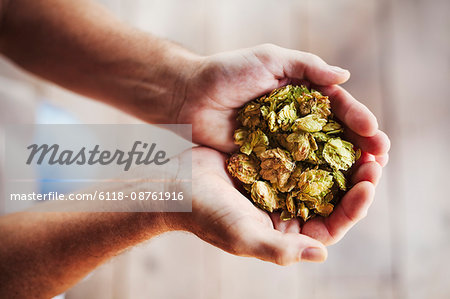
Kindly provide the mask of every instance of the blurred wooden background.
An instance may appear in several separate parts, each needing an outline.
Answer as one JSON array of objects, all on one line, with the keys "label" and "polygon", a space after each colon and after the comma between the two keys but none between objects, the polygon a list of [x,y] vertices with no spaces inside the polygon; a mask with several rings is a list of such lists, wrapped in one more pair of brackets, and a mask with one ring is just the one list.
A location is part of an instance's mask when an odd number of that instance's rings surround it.
[{"label": "blurred wooden background", "polygon": [[[66,298],[364,298],[450,298],[450,205],[447,187],[449,183],[450,111],[449,91],[450,67],[450,0],[398,0],[188,0],[101,0],[120,18],[145,30],[180,43],[198,53],[207,54],[268,43],[315,53],[329,63],[349,69],[353,75],[345,87],[376,114],[382,129],[388,133],[392,142],[391,159],[377,191],[376,199],[367,217],[338,244],[329,248],[329,258],[325,264],[300,264],[284,268],[252,259],[235,257],[221,251],[188,234],[172,233],[161,236],[122,255],[97,270],[67,293]],[[0,79],[23,83],[23,89],[30,89],[36,98],[45,98],[60,106],[76,112],[80,119],[88,123],[111,123],[136,121],[112,109],[35,80],[1,62]]]}]

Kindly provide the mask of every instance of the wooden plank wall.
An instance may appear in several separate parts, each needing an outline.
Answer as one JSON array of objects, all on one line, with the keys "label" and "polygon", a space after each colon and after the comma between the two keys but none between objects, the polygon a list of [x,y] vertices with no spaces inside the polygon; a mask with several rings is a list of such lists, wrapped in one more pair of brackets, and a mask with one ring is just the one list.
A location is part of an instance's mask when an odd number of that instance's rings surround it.
[{"label": "wooden plank wall", "polygon": [[[329,249],[329,260],[324,264],[300,264],[284,268],[251,259],[231,256],[186,233],[171,233],[141,245],[100,268],[66,294],[66,298],[351,298],[450,298],[450,205],[447,192],[449,159],[450,103],[448,99],[450,72],[450,0],[398,0],[195,0],[103,0],[102,2],[124,20],[151,32],[178,42],[198,53],[208,54],[270,42],[286,47],[313,52],[332,64],[343,66],[352,72],[352,77],[345,87],[376,114],[382,128],[388,132],[392,141],[391,160],[377,191],[376,200],[368,216],[339,243]],[[135,121],[115,111],[52,87],[44,86],[40,91],[54,102],[79,112],[84,121],[92,123]]]}]

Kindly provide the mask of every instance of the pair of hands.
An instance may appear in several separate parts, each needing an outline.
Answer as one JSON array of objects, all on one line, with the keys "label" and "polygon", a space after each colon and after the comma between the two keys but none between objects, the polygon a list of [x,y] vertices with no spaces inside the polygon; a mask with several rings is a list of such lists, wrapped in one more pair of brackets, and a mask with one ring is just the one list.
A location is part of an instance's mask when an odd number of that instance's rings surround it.
[{"label": "pair of hands", "polygon": [[[388,158],[389,139],[378,127],[376,118],[366,107],[337,85],[348,80],[349,72],[329,65],[315,55],[270,45],[264,45],[253,48],[219,54],[199,59],[196,70],[186,82],[184,99],[179,107],[175,123],[192,123],[193,142],[206,146],[194,148],[192,152],[193,164],[193,211],[190,215],[180,214],[172,215],[173,226],[193,233],[204,240],[230,253],[241,256],[250,256],[282,265],[290,264],[301,260],[314,261],[324,261],[327,255],[326,246],[338,242],[349,229],[365,216],[374,196],[374,191]],[[233,180],[225,170],[226,155],[222,153],[236,150],[232,137],[236,124],[236,113],[243,104],[274,89],[290,83],[309,85],[329,96],[334,113],[347,127],[347,137],[363,151],[362,158],[357,162],[351,182],[354,186],[344,197],[329,217],[316,217],[303,224],[296,219],[281,222],[277,213],[269,214],[257,208],[237,190]]]}]

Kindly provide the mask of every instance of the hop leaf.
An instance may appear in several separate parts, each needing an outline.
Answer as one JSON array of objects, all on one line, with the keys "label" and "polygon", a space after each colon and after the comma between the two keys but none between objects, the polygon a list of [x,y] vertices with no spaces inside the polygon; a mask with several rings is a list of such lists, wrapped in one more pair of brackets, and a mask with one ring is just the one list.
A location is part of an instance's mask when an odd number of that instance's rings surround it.
[{"label": "hop leaf", "polygon": [[327,124],[324,127],[323,125],[322,131],[326,132],[328,134],[333,134],[342,133],[343,131],[343,127],[337,122],[333,120],[329,120]]},{"label": "hop leaf", "polygon": [[274,111],[270,111],[267,118],[268,123],[267,124],[270,131],[270,132],[274,132],[278,131],[279,127],[278,126],[277,120],[277,116],[275,112]]},{"label": "hop leaf", "polygon": [[321,132],[316,132],[311,135],[314,137],[314,138],[316,142],[327,142],[330,138],[330,136],[325,133]]},{"label": "hop leaf", "polygon": [[299,206],[297,214],[300,217],[305,221],[307,221],[311,216],[309,209],[308,209],[304,203],[300,203]]},{"label": "hop leaf", "polygon": [[297,119],[297,115],[295,106],[295,102],[291,102],[290,104],[286,105],[278,112],[277,117],[277,122],[283,131],[288,131],[291,126],[296,119]]},{"label": "hop leaf", "polygon": [[328,203],[320,203],[316,205],[315,208],[316,213],[322,216],[326,217],[330,215],[333,210],[334,206],[332,204]]},{"label": "hop leaf", "polygon": [[327,120],[319,117],[318,115],[314,114],[310,114],[302,118],[296,119],[292,127],[292,130],[295,131],[301,130],[307,132],[316,132],[321,131],[322,127],[327,123]]},{"label": "hop leaf", "polygon": [[319,143],[317,149],[318,150],[312,151],[310,152],[310,156],[309,154],[307,161],[306,159],[305,161],[311,164],[316,165],[326,166],[327,164],[325,160],[322,155],[324,145]]},{"label": "hop leaf", "polygon": [[346,179],[344,175],[341,171],[337,170],[334,170],[333,172],[333,176],[335,180],[338,185],[338,186],[341,190],[346,191],[347,187],[347,184]]},{"label": "hop leaf", "polygon": [[244,128],[240,128],[236,130],[235,131],[233,136],[234,140],[234,143],[240,146],[242,146],[247,141],[249,133],[249,130],[248,130]]}]

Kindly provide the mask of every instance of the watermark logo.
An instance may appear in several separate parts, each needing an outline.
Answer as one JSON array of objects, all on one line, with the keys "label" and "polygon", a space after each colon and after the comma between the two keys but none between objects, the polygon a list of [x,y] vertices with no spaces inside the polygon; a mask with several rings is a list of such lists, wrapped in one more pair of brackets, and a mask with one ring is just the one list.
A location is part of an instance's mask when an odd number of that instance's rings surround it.
[{"label": "watermark logo", "polygon": [[1,172],[3,189],[0,193],[0,205],[8,212],[36,208],[45,211],[131,212],[189,212],[192,208],[192,162],[190,150],[192,146],[190,138],[192,130],[191,125],[160,125],[136,124],[87,125],[83,124],[65,125],[8,125],[0,134],[3,138],[3,158],[0,164],[3,168]]},{"label": "watermark logo", "polygon": [[74,164],[81,165],[93,165],[97,164],[102,165],[108,165],[114,163],[118,165],[124,165],[124,170],[128,171],[132,165],[149,165],[153,163],[156,165],[163,165],[169,162],[170,158],[166,158],[167,153],[163,150],[157,150],[157,144],[153,143],[149,144],[141,141],[135,141],[130,151],[125,152],[117,148],[114,152],[107,150],[100,150],[100,145],[96,144],[90,151],[84,147],[76,151],[68,149],[61,150],[59,144],[54,144],[50,146],[49,144],[31,144],[26,148],[31,151],[25,164],[31,165],[34,160],[37,165],[41,165],[45,161],[50,165],[70,165]]}]

